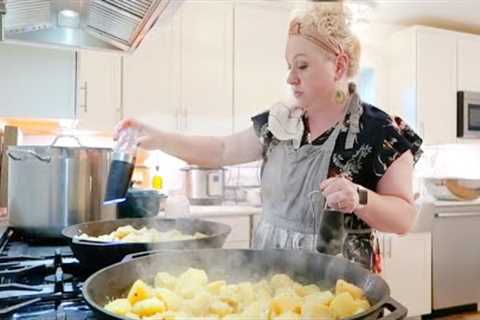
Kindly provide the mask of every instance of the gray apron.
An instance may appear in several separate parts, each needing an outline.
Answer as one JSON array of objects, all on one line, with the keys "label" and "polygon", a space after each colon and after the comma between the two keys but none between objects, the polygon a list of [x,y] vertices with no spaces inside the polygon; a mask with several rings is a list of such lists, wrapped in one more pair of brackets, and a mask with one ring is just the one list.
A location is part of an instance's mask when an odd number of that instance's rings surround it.
[{"label": "gray apron", "polygon": [[[263,214],[254,234],[253,247],[257,249],[274,248],[316,250],[316,241],[323,243],[329,239],[321,239],[322,235],[315,228],[315,215],[324,215],[325,198],[319,192],[320,182],[327,178],[332,155],[338,135],[344,126],[342,120],[336,126],[324,144],[320,145],[305,144],[298,149],[294,148],[291,140],[283,141],[274,140],[269,147],[262,169],[262,182]],[[351,149],[359,130],[359,119],[363,110],[361,106],[357,95],[353,95],[348,104],[346,113],[350,113],[350,124],[346,140],[346,149]],[[343,245],[337,246],[328,252],[335,254],[344,252]],[[316,192],[318,196],[315,201],[316,207],[311,207],[310,202],[310,196]]]}]

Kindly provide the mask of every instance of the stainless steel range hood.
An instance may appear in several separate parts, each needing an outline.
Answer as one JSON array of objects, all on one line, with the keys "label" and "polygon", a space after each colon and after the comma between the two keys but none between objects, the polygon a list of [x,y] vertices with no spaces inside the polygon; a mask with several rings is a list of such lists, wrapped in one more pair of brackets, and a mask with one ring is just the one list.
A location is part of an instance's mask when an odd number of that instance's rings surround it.
[{"label": "stainless steel range hood", "polygon": [[88,49],[109,50],[119,52],[131,52],[137,48],[147,33],[158,20],[169,19],[175,12],[182,0],[0,0],[0,41],[9,42],[15,42],[52,47],[69,47],[77,49]]}]

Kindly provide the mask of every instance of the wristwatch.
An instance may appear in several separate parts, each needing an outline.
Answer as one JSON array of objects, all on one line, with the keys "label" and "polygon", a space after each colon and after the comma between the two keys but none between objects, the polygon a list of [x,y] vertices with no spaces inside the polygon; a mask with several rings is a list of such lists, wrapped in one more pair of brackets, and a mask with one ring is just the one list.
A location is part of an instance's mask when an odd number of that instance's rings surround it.
[{"label": "wristwatch", "polygon": [[367,205],[368,201],[368,190],[365,188],[359,185],[357,185],[357,192],[359,199],[359,204],[358,209],[361,209]]}]

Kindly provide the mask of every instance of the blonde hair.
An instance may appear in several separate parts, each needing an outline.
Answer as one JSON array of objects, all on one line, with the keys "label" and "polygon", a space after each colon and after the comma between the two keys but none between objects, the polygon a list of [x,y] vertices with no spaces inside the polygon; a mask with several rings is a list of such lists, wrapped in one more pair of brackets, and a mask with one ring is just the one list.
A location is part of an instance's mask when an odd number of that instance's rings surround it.
[{"label": "blonde hair", "polygon": [[308,27],[311,31],[312,27],[320,37],[328,37],[340,45],[349,58],[349,66],[347,72],[347,77],[350,78],[354,77],[358,71],[361,52],[361,45],[357,37],[352,31],[350,27],[350,21],[351,15],[349,10],[341,2],[325,2],[312,4],[302,12],[296,12],[290,24],[291,30],[293,22]]}]

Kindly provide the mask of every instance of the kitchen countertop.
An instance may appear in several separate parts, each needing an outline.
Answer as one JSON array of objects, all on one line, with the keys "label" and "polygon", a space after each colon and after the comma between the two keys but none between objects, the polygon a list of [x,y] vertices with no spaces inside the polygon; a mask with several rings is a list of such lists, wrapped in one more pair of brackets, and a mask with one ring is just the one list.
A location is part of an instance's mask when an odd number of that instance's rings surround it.
[{"label": "kitchen countertop", "polygon": [[432,232],[433,222],[436,213],[457,213],[474,211],[475,212],[480,212],[480,200],[468,201],[449,201],[437,200],[431,197],[425,197],[425,198],[417,200],[417,208],[418,212],[416,224],[410,232],[412,233],[419,232]]},{"label": "kitchen countertop", "polygon": [[[207,205],[203,206],[191,205],[190,208],[190,217],[228,217],[251,216],[258,215],[262,213],[262,207],[257,207],[245,205]],[[164,216],[164,211],[159,211],[159,217]]]}]

